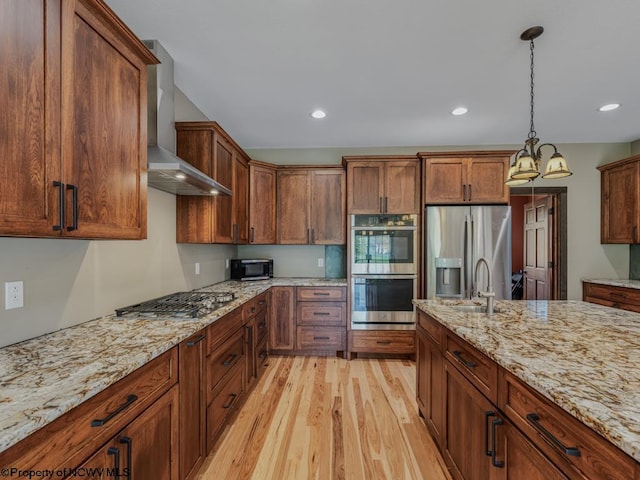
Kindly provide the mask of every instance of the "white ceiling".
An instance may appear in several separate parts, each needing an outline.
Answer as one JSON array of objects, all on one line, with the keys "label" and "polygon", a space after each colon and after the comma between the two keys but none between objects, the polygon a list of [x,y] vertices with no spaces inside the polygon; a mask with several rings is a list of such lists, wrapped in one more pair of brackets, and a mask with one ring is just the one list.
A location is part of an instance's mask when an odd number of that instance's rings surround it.
[{"label": "white ceiling", "polygon": [[[157,38],[175,59],[175,83],[210,119],[218,121],[243,148],[466,145],[520,144],[529,131],[529,43],[518,39],[521,32],[532,25],[543,25],[546,32],[535,42],[536,104],[535,115],[537,134],[544,142],[629,142],[640,138],[640,71],[638,29],[640,25],[640,1],[634,0],[134,0],[105,0],[141,39]],[[596,108],[611,101],[623,104],[614,112],[600,113]],[[314,120],[308,114],[317,107],[328,111],[325,120]],[[469,114],[455,118],[449,111],[462,104],[469,109]]]}]

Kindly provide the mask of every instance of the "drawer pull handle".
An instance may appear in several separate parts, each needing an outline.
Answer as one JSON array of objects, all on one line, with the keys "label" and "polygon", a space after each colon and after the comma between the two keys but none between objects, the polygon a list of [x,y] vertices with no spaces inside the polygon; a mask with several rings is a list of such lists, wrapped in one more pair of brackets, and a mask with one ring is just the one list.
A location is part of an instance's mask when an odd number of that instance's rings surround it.
[{"label": "drawer pull handle", "polygon": [[550,432],[539,423],[540,418],[538,414],[534,413],[530,413],[525,416],[533,426],[537,430],[544,436],[554,445],[562,451],[565,455],[581,457],[581,453],[578,447],[567,447],[560,441]]},{"label": "drawer pull handle", "polygon": [[191,341],[187,342],[187,344],[186,345],[190,347],[193,346],[194,346],[203,340],[204,340],[205,336],[205,334],[202,334],[198,336],[198,337]]},{"label": "drawer pull handle", "polygon": [[313,295],[316,296],[328,296],[331,294],[328,292],[313,292]]},{"label": "drawer pull handle", "polygon": [[377,340],[376,343],[382,345],[388,345],[392,342],[389,340]]},{"label": "drawer pull handle", "polygon": [[494,451],[489,449],[489,438],[488,440],[489,433],[488,429],[489,431],[488,425],[490,416],[491,417],[496,416],[496,413],[493,411],[486,411],[485,414],[485,430],[484,434],[485,442],[485,452],[486,456],[492,456],[493,452]]},{"label": "drawer pull handle", "polygon": [[616,292],[610,292],[610,295],[613,297],[623,298],[626,299],[627,297],[628,296],[624,293]]},{"label": "drawer pull handle", "polygon": [[103,426],[117,415],[127,408],[132,404],[138,399],[137,395],[131,394],[127,396],[125,403],[121,405],[114,411],[102,419],[94,419],[91,423],[91,427],[96,427]]},{"label": "drawer pull handle", "polygon": [[239,394],[231,393],[229,397],[229,401],[225,404],[223,406],[224,409],[227,409],[231,407],[235,402]]},{"label": "drawer pull handle", "polygon": [[236,353],[231,353],[228,358],[223,362],[223,366],[227,367],[231,365],[232,365],[233,361],[238,357],[238,354]]},{"label": "drawer pull handle", "polygon": [[266,350],[264,350],[260,352],[259,357],[260,359],[264,359],[266,358],[268,354]]},{"label": "drawer pull handle", "polygon": [[492,444],[491,457],[492,465],[497,468],[504,468],[504,462],[496,460],[496,434],[497,426],[503,424],[503,420],[501,418],[497,418],[492,421]]},{"label": "drawer pull handle", "polygon": [[314,312],[313,315],[316,316],[329,316],[330,314],[330,312]]},{"label": "drawer pull handle", "polygon": [[330,337],[328,336],[313,336],[314,340],[330,340]]},{"label": "drawer pull handle", "polygon": [[133,467],[132,462],[133,464],[132,458],[133,454],[132,453],[132,439],[129,437],[123,437],[120,439],[120,443],[128,445],[127,446],[127,480],[131,480],[131,474]]},{"label": "drawer pull handle", "polygon": [[454,356],[460,360],[466,367],[470,368],[474,368],[478,365],[476,363],[472,361],[468,361],[463,358],[462,353],[461,351],[455,350],[457,351],[453,351]]}]

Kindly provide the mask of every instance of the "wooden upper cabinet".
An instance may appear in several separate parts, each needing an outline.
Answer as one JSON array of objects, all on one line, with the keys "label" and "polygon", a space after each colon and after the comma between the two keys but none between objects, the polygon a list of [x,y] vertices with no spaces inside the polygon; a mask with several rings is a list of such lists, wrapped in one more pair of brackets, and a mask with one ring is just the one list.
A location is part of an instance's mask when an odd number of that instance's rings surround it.
[{"label": "wooden upper cabinet", "polygon": [[292,168],[286,167],[279,170],[277,174],[277,238],[279,244],[336,244],[341,245],[345,243],[345,218],[344,171],[341,167],[308,168],[296,167]]},{"label": "wooden upper cabinet", "polygon": [[480,151],[478,152],[465,152],[455,153],[451,152],[421,153],[417,154],[424,160],[424,175],[425,203],[438,204],[478,204],[509,203],[509,187],[504,184],[509,168],[509,159],[513,152],[508,151]]},{"label": "wooden upper cabinet", "polygon": [[379,157],[343,157],[343,162],[347,168],[347,210],[349,214],[369,214],[390,213],[401,214],[420,213],[420,162],[413,156],[383,156]]},{"label": "wooden upper cabinet", "polygon": [[276,235],[276,167],[269,164],[263,164],[259,162],[251,161],[249,164],[249,243],[254,244],[275,244],[277,240]]},{"label": "wooden upper cabinet", "polygon": [[248,156],[217,123],[208,122],[176,122],[177,140],[177,155],[208,175],[232,191],[232,196],[178,196],[176,212],[176,238],[178,243],[224,243],[228,244],[249,243],[248,212],[248,191],[249,187]]},{"label": "wooden upper cabinet", "polygon": [[2,34],[0,42],[4,74],[0,80],[0,128],[6,138],[0,146],[0,154],[9,167],[0,177],[0,234],[9,235],[128,239],[146,238],[146,64],[158,62],[148,50],[103,3],[89,0],[70,2],[28,2],[12,0],[5,5],[0,23]]},{"label": "wooden upper cabinet", "polygon": [[601,244],[634,244],[640,242],[638,232],[640,221],[640,155],[632,157],[598,167],[601,173]]}]

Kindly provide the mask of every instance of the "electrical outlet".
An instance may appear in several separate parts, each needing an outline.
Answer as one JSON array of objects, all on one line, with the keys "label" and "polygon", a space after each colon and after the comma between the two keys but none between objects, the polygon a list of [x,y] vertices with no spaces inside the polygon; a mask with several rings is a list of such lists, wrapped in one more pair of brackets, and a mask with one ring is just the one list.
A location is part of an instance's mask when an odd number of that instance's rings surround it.
[{"label": "electrical outlet", "polygon": [[23,281],[18,281],[14,282],[5,282],[5,310],[17,308],[21,308],[24,306],[23,287]]},{"label": "electrical outlet", "polygon": [[324,258],[318,258],[317,260],[317,264],[319,268],[325,267],[324,266]]},{"label": "electrical outlet", "polygon": [[197,262],[195,264],[195,275],[200,275],[200,264],[201,263]]},{"label": "electrical outlet", "polygon": [[225,259],[225,269],[229,269],[230,267],[230,259]]}]

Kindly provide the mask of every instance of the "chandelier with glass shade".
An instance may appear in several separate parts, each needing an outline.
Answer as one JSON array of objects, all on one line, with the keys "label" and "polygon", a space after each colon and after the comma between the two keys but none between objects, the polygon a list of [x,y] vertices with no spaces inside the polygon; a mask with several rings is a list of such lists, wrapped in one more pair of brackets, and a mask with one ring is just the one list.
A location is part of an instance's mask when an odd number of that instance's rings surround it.
[{"label": "chandelier with glass shade", "polygon": [[523,148],[515,154],[513,163],[510,167],[505,184],[512,186],[521,185],[531,181],[541,175],[542,149],[548,147],[554,150],[547,162],[545,171],[541,178],[547,179],[562,178],[573,174],[568,168],[565,158],[553,143],[544,143],[538,146],[538,139],[534,124],[534,40],[542,34],[544,30],[542,26],[535,26],[527,29],[520,36],[521,40],[530,41],[530,130]]}]

